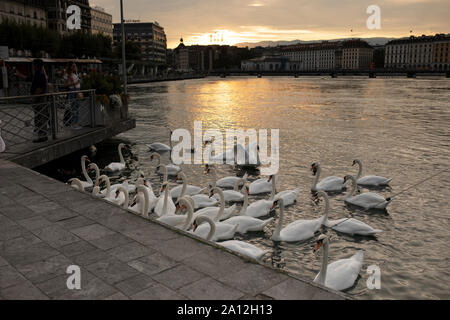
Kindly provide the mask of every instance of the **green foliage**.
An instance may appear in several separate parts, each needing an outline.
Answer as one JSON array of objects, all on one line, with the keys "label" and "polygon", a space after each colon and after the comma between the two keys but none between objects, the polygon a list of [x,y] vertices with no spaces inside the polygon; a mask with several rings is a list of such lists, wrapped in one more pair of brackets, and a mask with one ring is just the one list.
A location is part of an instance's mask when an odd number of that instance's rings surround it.
[{"label": "green foliage", "polygon": [[119,77],[113,76],[105,75],[101,73],[92,72],[86,76],[82,78],[81,87],[82,90],[96,89],[96,95],[106,95],[108,96],[114,94],[121,94],[123,90],[121,85],[121,81]]}]

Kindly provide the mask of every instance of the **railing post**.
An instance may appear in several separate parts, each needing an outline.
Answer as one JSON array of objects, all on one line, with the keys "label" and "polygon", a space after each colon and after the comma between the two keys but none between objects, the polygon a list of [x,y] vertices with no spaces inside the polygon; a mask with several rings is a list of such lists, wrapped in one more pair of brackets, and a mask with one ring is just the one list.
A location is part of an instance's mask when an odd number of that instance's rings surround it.
[{"label": "railing post", "polygon": [[51,110],[51,127],[53,141],[57,139],[58,125],[58,120],[56,104],[56,97],[53,93],[51,97],[52,97]]},{"label": "railing post", "polygon": [[96,125],[96,119],[95,112],[96,104],[95,89],[90,91],[91,98],[90,102],[91,120],[91,126],[93,129]]}]

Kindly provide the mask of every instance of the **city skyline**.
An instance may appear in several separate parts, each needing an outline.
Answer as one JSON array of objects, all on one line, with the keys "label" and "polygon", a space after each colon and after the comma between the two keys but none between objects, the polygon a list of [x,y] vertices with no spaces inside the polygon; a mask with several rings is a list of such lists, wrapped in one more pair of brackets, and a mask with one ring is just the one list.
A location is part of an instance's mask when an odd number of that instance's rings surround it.
[{"label": "city skyline", "polygon": [[[450,7],[446,0],[401,0],[367,1],[339,1],[325,0],[313,2],[301,0],[248,0],[242,1],[232,0],[227,2],[210,0],[206,5],[204,1],[193,0],[188,4],[184,1],[178,0],[162,1],[124,0],[125,19],[131,19],[151,22],[156,21],[164,27],[168,41],[168,48],[175,48],[179,43],[179,39],[183,37],[185,44],[225,44],[232,45],[244,42],[305,40],[323,40],[354,37],[402,37],[412,35],[447,33],[450,28],[448,17]],[[367,30],[366,23],[369,16],[366,12],[367,6],[377,4],[381,9],[381,30]],[[94,0],[90,4],[103,7],[112,14],[114,22],[120,22],[119,0]]]}]

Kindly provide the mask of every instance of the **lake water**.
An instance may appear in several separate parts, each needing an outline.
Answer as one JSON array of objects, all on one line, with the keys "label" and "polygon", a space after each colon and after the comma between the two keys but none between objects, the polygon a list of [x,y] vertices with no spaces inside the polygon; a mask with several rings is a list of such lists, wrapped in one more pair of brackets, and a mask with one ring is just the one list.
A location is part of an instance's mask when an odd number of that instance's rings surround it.
[{"label": "lake water", "polygon": [[[132,163],[132,169],[124,173],[127,178],[136,179],[138,170],[142,170],[151,177],[155,192],[159,190],[160,180],[150,162],[146,145],[155,142],[168,143],[169,129],[184,128],[193,133],[193,121],[202,120],[204,129],[215,128],[219,129],[280,128],[280,162],[278,191],[301,187],[297,205],[287,208],[285,225],[295,220],[320,217],[323,207],[313,204],[310,190],[313,179],[310,169],[312,162],[320,162],[323,176],[357,174],[357,168],[351,166],[354,159],[360,159],[365,166],[363,174],[374,174],[393,178],[390,188],[375,191],[386,197],[401,191],[411,185],[450,167],[450,78],[383,78],[343,77],[335,79],[319,77],[290,78],[284,77],[267,77],[261,78],[237,77],[223,79],[216,78],[137,85],[130,87],[131,103],[130,110],[137,121],[137,128],[119,136],[109,143],[100,145],[96,161],[103,165],[118,160],[115,146],[121,139],[130,142],[140,161]],[[329,257],[330,262],[351,256],[358,248],[365,251],[364,264],[356,285],[347,292],[356,298],[373,299],[450,299],[449,201],[450,175],[448,171],[394,198],[386,213],[369,213],[345,206],[343,193],[331,197],[330,220],[351,216],[385,232],[375,237],[355,237],[339,234],[331,230],[325,231],[331,238]],[[274,221],[264,232],[236,237],[271,251],[266,262],[312,281],[320,268],[322,255],[313,253],[315,238],[301,243],[275,243],[270,239],[278,216],[278,210]],[[199,165],[181,165],[191,184],[205,186],[210,179]],[[366,271],[369,265],[378,265],[381,270],[381,290],[368,290],[366,283],[369,276]],[[218,177],[237,174],[230,165],[218,166]],[[260,178],[252,175],[249,180]],[[262,197],[250,197],[250,201]]]}]

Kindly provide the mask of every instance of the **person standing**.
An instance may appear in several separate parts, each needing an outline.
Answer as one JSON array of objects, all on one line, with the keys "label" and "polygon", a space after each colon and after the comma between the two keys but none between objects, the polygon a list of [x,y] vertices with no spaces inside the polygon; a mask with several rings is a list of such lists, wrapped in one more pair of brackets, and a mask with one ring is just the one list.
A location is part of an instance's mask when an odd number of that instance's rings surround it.
[{"label": "person standing", "polygon": [[[33,140],[34,143],[39,143],[44,142],[48,140],[48,125],[50,118],[50,113],[49,106],[46,102],[46,97],[40,96],[32,99],[33,105],[34,117],[35,131],[39,137]],[[48,77],[44,67],[44,63],[42,59],[33,59],[34,74],[31,80],[32,84],[31,85],[30,94],[37,96],[42,95],[47,93],[48,83]],[[25,76],[16,71],[16,76],[20,77],[29,81],[30,77]]]},{"label": "person standing", "polygon": [[77,100],[79,95],[80,94],[74,91],[80,91],[81,85],[81,80],[75,63],[72,63],[69,67],[65,75],[65,84],[70,92],[68,96],[70,107],[69,113],[65,119],[65,126],[73,126],[78,123],[79,113],[79,104]]}]

